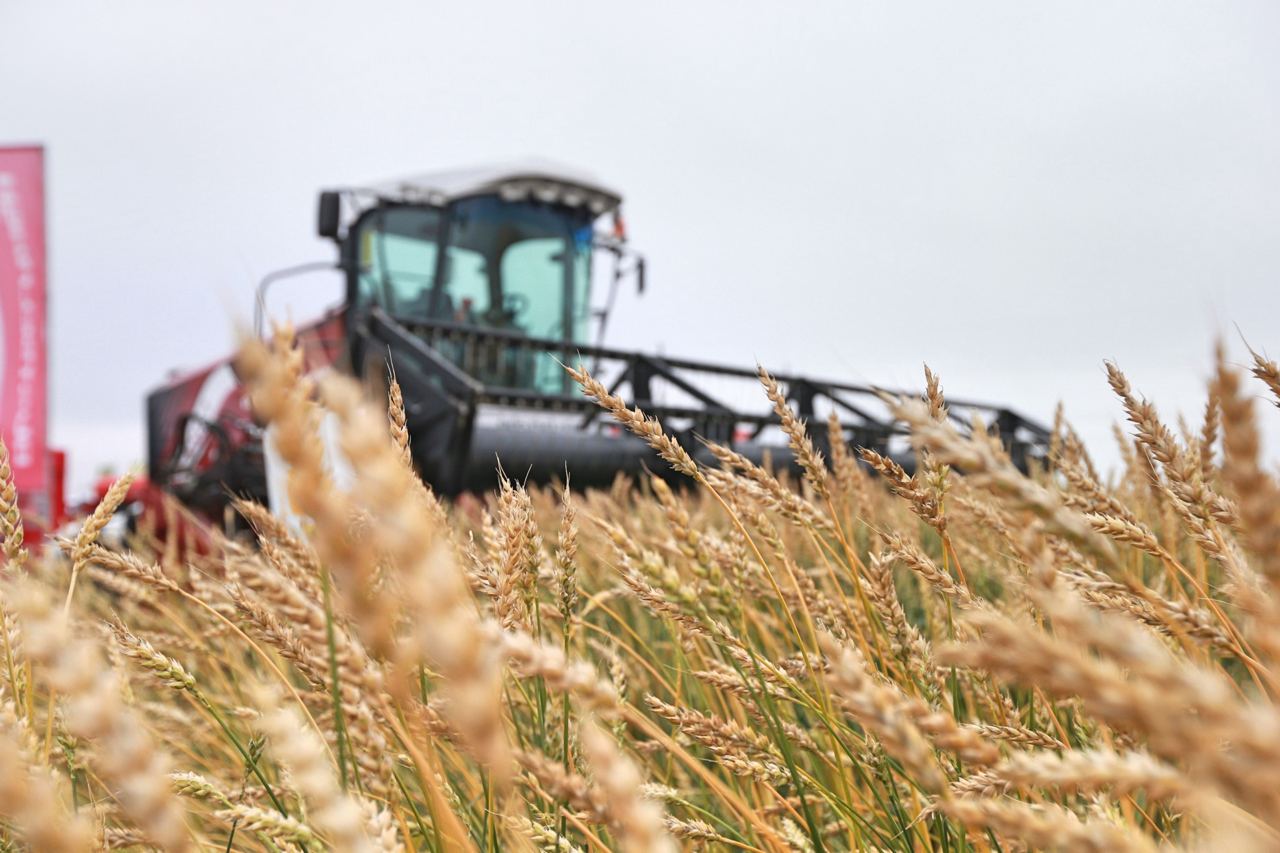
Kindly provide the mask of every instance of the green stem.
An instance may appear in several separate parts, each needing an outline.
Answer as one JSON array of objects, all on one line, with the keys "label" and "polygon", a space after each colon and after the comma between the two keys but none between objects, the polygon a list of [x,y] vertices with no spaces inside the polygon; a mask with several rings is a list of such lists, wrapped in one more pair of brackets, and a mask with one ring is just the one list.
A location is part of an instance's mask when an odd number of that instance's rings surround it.
[{"label": "green stem", "polygon": [[192,688],[190,692],[196,699],[214,719],[228,739],[240,754],[246,765],[262,785],[265,791],[275,808],[284,816],[289,817],[288,813],[279,800],[255,759],[247,752],[236,735],[230,728],[223,717],[202,693],[197,689]]},{"label": "green stem", "polygon": [[342,707],[336,647],[335,631],[332,617],[331,594],[331,582],[328,570],[320,572],[321,578],[331,685],[331,698],[334,710],[337,746],[337,754],[341,786],[344,792],[348,787],[347,754],[349,746],[345,721],[345,715]]}]

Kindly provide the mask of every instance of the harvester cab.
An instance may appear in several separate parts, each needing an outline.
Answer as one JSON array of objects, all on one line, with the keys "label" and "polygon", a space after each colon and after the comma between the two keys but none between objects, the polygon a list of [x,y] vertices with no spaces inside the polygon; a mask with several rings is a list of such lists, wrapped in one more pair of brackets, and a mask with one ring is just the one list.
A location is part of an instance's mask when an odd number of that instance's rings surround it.
[{"label": "harvester cab", "polygon": [[[325,192],[320,195],[318,233],[337,242],[347,281],[347,302],[354,318],[365,318],[374,310],[405,323],[456,333],[437,337],[434,346],[439,355],[481,383],[536,394],[565,394],[571,390],[561,360],[590,344],[592,331],[602,332],[625,269],[631,271],[643,288],[643,259],[628,249],[618,194],[589,179],[558,166],[526,166],[441,173],[400,181],[370,191]],[[352,354],[357,372],[376,383],[386,372],[386,346],[377,334],[354,336]],[[593,262],[603,254],[614,262],[609,299],[603,308],[592,310]],[[561,352],[512,345],[523,338],[559,342]]]},{"label": "harvester cab", "polygon": [[[308,368],[351,372],[376,393],[384,393],[391,371],[402,388],[415,466],[424,480],[445,497],[492,487],[499,465],[511,476],[535,483],[570,477],[579,488],[608,484],[620,473],[671,473],[642,441],[620,430],[574,387],[563,366],[586,363],[606,387],[661,421],[698,459],[714,464],[700,438],[722,442],[753,461],[791,466],[791,454],[757,382],[755,370],[610,348],[602,340],[620,286],[631,279],[643,290],[645,263],[627,244],[619,193],[574,169],[538,162],[422,175],[371,187],[320,193],[317,232],[336,243],[346,294],[342,305],[297,332]],[[251,413],[230,359],[170,382],[148,398],[150,472],[153,482],[210,516],[224,511],[232,493],[266,500],[264,430]],[[836,414],[842,440],[898,457],[909,465],[911,456],[899,428],[872,387],[775,374],[800,415],[814,422]],[[1007,408],[951,398],[951,415],[964,430],[974,416],[998,432],[1020,466],[1046,453],[1048,432]],[[282,278],[335,264],[307,264],[272,274],[260,284],[256,325],[261,333],[268,287]],[[826,445],[826,430],[815,430],[818,445]],[[593,294],[593,276],[605,286]]]}]

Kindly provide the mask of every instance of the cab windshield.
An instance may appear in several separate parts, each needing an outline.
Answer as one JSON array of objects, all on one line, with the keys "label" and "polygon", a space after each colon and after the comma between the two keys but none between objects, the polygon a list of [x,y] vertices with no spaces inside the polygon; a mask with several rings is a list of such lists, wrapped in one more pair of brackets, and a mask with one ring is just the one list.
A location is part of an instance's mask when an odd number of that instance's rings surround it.
[{"label": "cab windshield", "polygon": [[514,332],[525,336],[585,344],[588,331],[592,222],[589,214],[527,201],[509,202],[493,196],[460,201],[446,209],[426,207],[386,207],[366,219],[359,235],[358,302],[379,304],[391,314],[413,320],[431,320]]}]

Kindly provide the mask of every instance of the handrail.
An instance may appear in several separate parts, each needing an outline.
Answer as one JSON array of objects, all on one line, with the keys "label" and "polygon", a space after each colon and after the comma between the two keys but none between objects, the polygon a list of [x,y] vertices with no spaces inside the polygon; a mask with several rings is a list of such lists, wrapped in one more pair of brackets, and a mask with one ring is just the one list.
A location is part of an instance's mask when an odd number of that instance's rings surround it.
[{"label": "handrail", "polygon": [[[693,433],[731,442],[734,429],[748,426],[753,440],[767,427],[781,423],[771,411],[759,413],[734,409],[699,387],[691,373],[756,380],[757,371],[713,363],[656,356],[611,347],[580,345],[567,341],[526,335],[518,331],[488,328],[467,324],[390,315],[375,307],[371,312],[375,324],[431,363],[446,384],[465,389],[465,408],[474,414],[475,403],[583,414],[579,428],[587,428],[598,419],[600,409],[581,395],[548,393],[524,387],[506,387],[474,376],[437,349],[436,343],[450,341],[465,345],[469,353],[493,343],[497,352],[506,349],[549,353],[568,360],[573,352],[580,358],[622,362],[609,391],[616,394],[622,385],[629,385],[633,402],[661,421],[690,420]],[[841,430],[851,430],[855,441],[883,450],[888,438],[907,434],[906,426],[891,416],[878,417],[848,399],[849,395],[880,397],[904,393],[858,385],[809,379],[789,374],[775,374],[806,418],[814,417],[813,400],[819,396],[858,421],[841,420]],[[1009,409],[994,405],[950,398],[949,417],[963,430],[969,426],[954,410],[965,409],[982,413],[989,426],[998,429],[1010,453],[1019,461],[1048,451],[1049,430]],[[650,381],[664,380],[691,397],[700,405],[671,405],[652,400]]]},{"label": "handrail", "polygon": [[[488,340],[511,343],[525,348],[550,352],[572,351],[584,358],[616,359],[629,362],[641,358],[652,361],[654,357],[631,351],[527,335],[522,332],[482,327],[468,324],[391,315],[397,323],[409,329],[453,334],[481,341]],[[899,389],[867,386],[826,380],[816,380],[789,374],[775,373],[773,378],[785,384],[805,382],[826,395],[828,390],[878,397],[885,395],[913,398],[917,393]],[[981,411],[1016,420],[1017,424],[1042,439],[1048,439],[1049,430],[1040,424],[1002,406],[959,398],[947,397],[950,406]],[[686,370],[742,378],[756,378],[756,371],[717,363],[662,356],[659,363],[673,370]],[[853,410],[846,402],[843,407]]]}]

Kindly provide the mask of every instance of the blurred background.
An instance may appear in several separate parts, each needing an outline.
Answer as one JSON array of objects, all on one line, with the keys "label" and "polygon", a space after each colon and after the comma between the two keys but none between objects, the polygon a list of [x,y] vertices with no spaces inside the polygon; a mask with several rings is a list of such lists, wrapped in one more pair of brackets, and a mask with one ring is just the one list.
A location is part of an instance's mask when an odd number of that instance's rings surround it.
[{"label": "blurred background", "polygon": [[[251,316],[255,282],[282,265],[333,258],[333,246],[313,236],[316,191],[439,168],[540,155],[590,170],[623,192],[631,240],[648,258],[648,293],[623,290],[608,333],[615,345],[870,383],[918,387],[926,360],[953,394],[1004,403],[1047,423],[1059,399],[1103,463],[1116,459],[1109,428],[1121,414],[1106,385],[1101,359],[1114,358],[1171,420],[1176,409],[1198,419],[1215,336],[1280,352],[1280,239],[1280,6],[1270,2],[990,3],[513,3],[185,3],[0,0],[0,142],[42,142],[48,156],[52,442],[68,448],[72,492],[83,491],[101,468],[137,465],[143,458],[143,396],[173,369],[195,367],[230,351],[235,323]],[[340,277],[330,273],[284,283],[272,295],[272,311],[305,319],[341,297]]]}]

